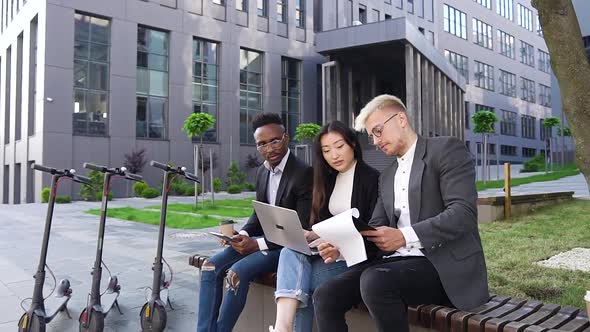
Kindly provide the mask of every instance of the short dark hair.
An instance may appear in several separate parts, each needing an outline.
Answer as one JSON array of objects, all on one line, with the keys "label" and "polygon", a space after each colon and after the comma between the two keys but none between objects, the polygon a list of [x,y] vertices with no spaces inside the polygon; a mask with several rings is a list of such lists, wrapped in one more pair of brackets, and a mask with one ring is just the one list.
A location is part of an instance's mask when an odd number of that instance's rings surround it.
[{"label": "short dark hair", "polygon": [[283,122],[280,115],[278,113],[263,112],[259,113],[258,113],[252,121],[252,131],[254,132],[260,127],[270,124],[275,124],[283,126]]}]

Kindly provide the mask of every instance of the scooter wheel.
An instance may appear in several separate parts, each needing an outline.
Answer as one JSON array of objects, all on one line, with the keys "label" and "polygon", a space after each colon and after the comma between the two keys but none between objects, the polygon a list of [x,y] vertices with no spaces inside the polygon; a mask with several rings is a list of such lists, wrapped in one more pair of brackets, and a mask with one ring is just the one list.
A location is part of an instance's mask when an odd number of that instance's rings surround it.
[{"label": "scooter wheel", "polygon": [[[164,331],[167,321],[167,313],[164,307],[155,303],[151,312],[147,312],[148,304],[147,302],[142,308],[140,313],[140,317],[141,327],[143,332],[159,332]],[[151,321],[148,319],[151,314]]]},{"label": "scooter wheel", "polygon": [[102,332],[104,329],[104,313],[96,311],[92,311],[92,313],[89,318],[90,320],[88,323],[87,327],[83,327],[83,319],[89,319],[86,316],[87,309],[84,309],[81,314],[79,320],[79,332]]},{"label": "scooter wheel", "polygon": [[18,324],[18,332],[45,332],[46,328],[45,319],[34,314],[29,318],[26,312],[21,317]]}]

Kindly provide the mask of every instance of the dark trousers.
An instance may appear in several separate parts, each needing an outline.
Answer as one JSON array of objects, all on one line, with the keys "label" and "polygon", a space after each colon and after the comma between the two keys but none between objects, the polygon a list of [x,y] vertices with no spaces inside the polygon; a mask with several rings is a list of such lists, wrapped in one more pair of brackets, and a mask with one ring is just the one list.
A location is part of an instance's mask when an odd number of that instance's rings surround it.
[{"label": "dark trousers", "polygon": [[360,265],[323,283],[315,290],[313,297],[317,327],[320,332],[337,332],[348,331],[345,319],[345,313],[353,307],[363,301],[367,307],[379,330],[385,332],[404,332],[409,331],[407,316],[407,305],[428,304],[435,304],[448,305],[449,301],[441,283],[437,272],[431,263],[424,257],[393,257],[385,259],[380,259]]}]

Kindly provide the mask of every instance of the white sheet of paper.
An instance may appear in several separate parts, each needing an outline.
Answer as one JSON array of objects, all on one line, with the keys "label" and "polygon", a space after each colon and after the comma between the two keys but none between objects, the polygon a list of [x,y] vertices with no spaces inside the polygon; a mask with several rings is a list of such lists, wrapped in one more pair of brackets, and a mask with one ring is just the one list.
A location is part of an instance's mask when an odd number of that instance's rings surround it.
[{"label": "white sheet of paper", "polygon": [[367,258],[363,238],[354,225],[352,217],[359,218],[359,212],[355,207],[312,226],[313,231],[322,239],[338,248],[341,254],[346,261],[347,266],[349,267],[364,261],[368,259]]}]

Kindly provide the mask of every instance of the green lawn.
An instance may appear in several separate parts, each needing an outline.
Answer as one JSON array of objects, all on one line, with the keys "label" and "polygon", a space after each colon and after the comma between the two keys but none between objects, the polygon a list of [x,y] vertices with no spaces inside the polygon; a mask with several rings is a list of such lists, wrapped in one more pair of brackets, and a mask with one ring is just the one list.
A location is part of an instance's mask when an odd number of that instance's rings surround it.
[{"label": "green lawn", "polygon": [[543,208],[527,216],[481,225],[480,230],[487,263],[490,291],[497,294],[523,298],[535,299],[545,302],[584,308],[583,296],[586,290],[590,290],[590,273],[576,272],[567,270],[546,268],[532,263],[546,259],[559,253],[577,247],[590,248],[590,201],[579,200]]},{"label": "green lawn", "polygon": [[[251,201],[255,198],[254,197],[245,199],[237,200],[225,199],[227,200],[216,200],[213,207],[209,199],[205,203],[205,207],[203,210],[200,200],[197,208],[195,208],[194,204],[174,203],[168,204],[168,211],[181,212],[186,212],[198,214],[222,216],[227,217],[242,218],[249,217],[252,213],[253,210]],[[154,205],[145,207],[148,209],[160,209],[160,205]]]},{"label": "green lawn", "polygon": [[[168,212],[166,223],[167,227],[183,229],[197,229],[215,226],[217,226],[221,220],[207,215],[190,215]],[[112,208],[108,209],[107,214],[108,217],[139,222],[158,225],[160,221],[160,213],[156,211],[148,211],[127,207],[121,208]],[[96,215],[100,215],[100,209],[92,209],[85,212]]]},{"label": "green lawn", "polygon": [[[551,173],[543,174],[520,178],[512,178],[511,183],[511,187],[517,186],[530,183],[537,182],[551,181],[560,179],[564,177],[576,175],[580,173],[579,169],[575,168],[565,168],[565,169],[556,171]],[[493,181],[489,181],[485,184],[481,181],[476,181],[476,187],[478,191],[489,189],[498,188],[504,188],[504,180],[495,180]]]}]

